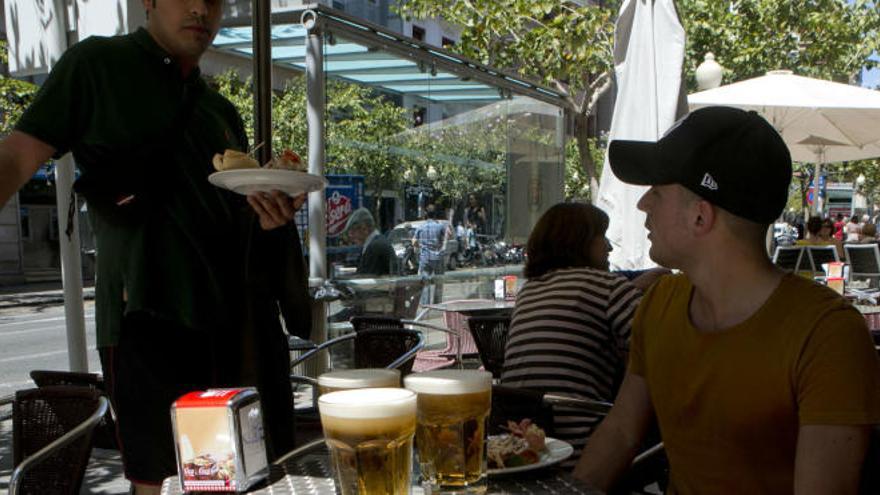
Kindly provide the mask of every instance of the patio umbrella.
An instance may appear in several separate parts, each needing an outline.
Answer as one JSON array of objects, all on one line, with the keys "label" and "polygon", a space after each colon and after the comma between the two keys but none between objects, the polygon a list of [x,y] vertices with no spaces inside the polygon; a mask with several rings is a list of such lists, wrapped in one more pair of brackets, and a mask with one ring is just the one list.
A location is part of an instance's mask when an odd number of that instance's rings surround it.
[{"label": "patio umbrella", "polygon": [[791,71],[769,71],[767,75],[688,95],[690,110],[712,105],[726,105],[759,112],[778,130],[789,147],[793,160],[816,164],[815,177],[819,177],[823,163],[880,157],[880,92],[849,85],[794,75]]},{"label": "patio umbrella", "polygon": [[[677,118],[687,110],[681,76],[685,45],[685,33],[680,23],[672,0],[657,0],[653,2],[641,0],[624,0],[616,22],[614,57],[617,92],[609,139],[626,139],[656,141]],[[639,269],[654,265],[648,257],[649,244],[644,226],[645,215],[635,207],[645,188],[622,183],[612,172],[606,156],[596,204],[610,215],[610,223],[607,235],[614,248],[610,255],[611,266],[618,269]]]}]

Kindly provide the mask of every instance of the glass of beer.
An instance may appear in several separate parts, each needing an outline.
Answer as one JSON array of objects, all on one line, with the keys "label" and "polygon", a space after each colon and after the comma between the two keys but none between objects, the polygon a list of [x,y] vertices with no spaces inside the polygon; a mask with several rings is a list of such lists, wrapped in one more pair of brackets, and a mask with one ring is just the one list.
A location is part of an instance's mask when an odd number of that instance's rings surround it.
[{"label": "glass of beer", "polygon": [[319,409],[326,443],[330,451],[332,464],[342,495],[372,495],[376,494],[405,495],[411,493],[412,451],[416,420],[416,393],[400,388],[370,388],[327,393],[319,397]]},{"label": "glass of beer", "polygon": [[319,392],[321,395],[331,392],[344,390],[370,388],[396,388],[400,387],[400,371],[396,369],[372,368],[365,368],[361,369],[356,369],[333,371],[322,374],[318,377],[318,382]]},{"label": "glass of beer", "polygon": [[492,373],[476,370],[440,370],[408,375],[404,380],[405,387],[418,394],[416,441],[420,469],[423,481],[430,485],[431,493],[482,493],[486,491],[486,448],[487,424],[491,406]]}]

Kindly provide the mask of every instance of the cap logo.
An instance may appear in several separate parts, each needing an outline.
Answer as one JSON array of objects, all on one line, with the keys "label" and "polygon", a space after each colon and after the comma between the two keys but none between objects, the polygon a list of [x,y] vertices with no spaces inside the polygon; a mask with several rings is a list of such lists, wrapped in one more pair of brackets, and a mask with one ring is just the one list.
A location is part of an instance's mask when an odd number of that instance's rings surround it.
[{"label": "cap logo", "polygon": [[702,179],[701,186],[714,191],[718,189],[718,184],[710,174],[706,173]]}]

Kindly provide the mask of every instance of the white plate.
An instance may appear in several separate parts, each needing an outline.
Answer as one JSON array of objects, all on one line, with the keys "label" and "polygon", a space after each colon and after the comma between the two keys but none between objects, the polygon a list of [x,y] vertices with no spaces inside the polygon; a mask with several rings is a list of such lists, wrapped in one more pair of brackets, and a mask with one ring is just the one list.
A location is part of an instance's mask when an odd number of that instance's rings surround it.
[{"label": "white plate", "polygon": [[489,476],[502,475],[532,470],[541,468],[556,464],[566,459],[572,455],[573,451],[572,445],[564,441],[548,437],[545,440],[545,449],[540,453],[538,462],[526,465],[499,469],[488,469],[487,473]]},{"label": "white plate", "polygon": [[323,177],[303,172],[280,169],[274,169],[252,168],[253,169],[237,169],[215,172],[208,176],[209,182],[216,186],[230,190],[243,195],[261,191],[267,192],[274,189],[293,195],[321,190],[327,186],[327,180]]}]

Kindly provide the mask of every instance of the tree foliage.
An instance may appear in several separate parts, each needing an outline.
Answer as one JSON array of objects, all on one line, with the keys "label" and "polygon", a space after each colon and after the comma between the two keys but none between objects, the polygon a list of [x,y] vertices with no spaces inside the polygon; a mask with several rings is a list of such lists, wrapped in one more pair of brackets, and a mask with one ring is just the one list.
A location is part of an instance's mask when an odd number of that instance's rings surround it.
[{"label": "tree foliage", "polygon": [[[372,191],[378,219],[379,196],[386,190],[402,191],[405,184],[430,183],[435,190],[452,202],[459,200],[469,191],[500,192],[504,183],[507,135],[505,127],[499,122],[491,123],[481,122],[438,128],[429,125],[410,129],[407,110],[369,87],[336,80],[328,80],[325,126],[326,168],[328,173],[364,175],[366,190]],[[275,155],[287,147],[307,157],[306,92],[304,77],[288,80],[283,90],[274,93],[272,103],[273,139],[272,148]],[[214,78],[214,86],[237,107],[244,121],[249,140],[253,143],[253,93],[251,80],[242,80],[235,71],[228,71]]]},{"label": "tree foliage", "polygon": [[[0,134],[5,135],[12,131],[13,127],[36,94],[38,87],[32,83],[20,80],[4,75],[0,75]],[[7,41],[0,40],[0,62],[4,65],[8,63]]]},{"label": "tree foliage", "polygon": [[[577,147],[567,153],[567,192],[583,191],[583,182],[594,176],[601,157],[587,157],[596,131],[576,121],[593,114],[595,101],[612,71],[613,22],[619,2],[600,2],[595,6],[578,7],[558,0],[400,0],[400,12],[411,18],[441,18],[462,28],[461,42],[453,48],[468,57],[517,72],[522,75],[569,92],[569,108],[575,116]],[[695,89],[694,72],[706,52],[713,52],[724,67],[724,84],[757,76],[774,69],[790,69],[800,75],[852,82],[862,67],[874,67],[878,63],[868,57],[878,49],[878,10],[874,1],[858,0],[677,0],[676,6],[687,35],[685,77],[691,90]]]}]

